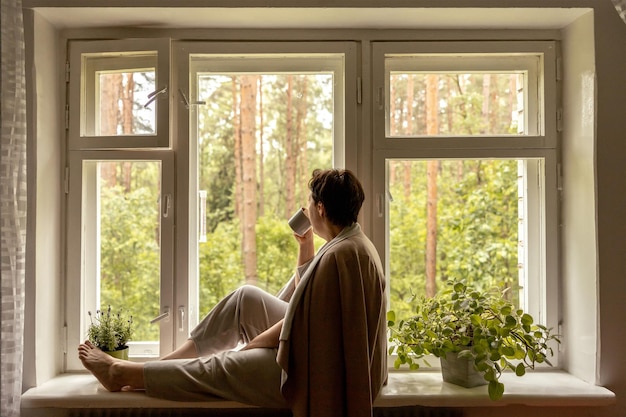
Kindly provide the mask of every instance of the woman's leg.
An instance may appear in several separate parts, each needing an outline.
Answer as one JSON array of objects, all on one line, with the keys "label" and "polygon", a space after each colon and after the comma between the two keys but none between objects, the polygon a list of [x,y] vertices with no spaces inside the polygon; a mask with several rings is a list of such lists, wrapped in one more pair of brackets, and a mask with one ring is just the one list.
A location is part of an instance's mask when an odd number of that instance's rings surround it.
[{"label": "woman's leg", "polygon": [[104,352],[87,340],[84,344],[79,345],[78,351],[78,355],[85,368],[89,370],[100,382],[108,391],[120,391],[125,387],[129,387],[133,389],[144,389],[143,364],[126,361],[114,358]]},{"label": "woman's leg", "polygon": [[182,359],[186,359],[195,358],[199,357],[195,343],[190,339],[186,340],[179,348],[168,354],[161,357],[160,360]]},{"label": "woman's leg", "polygon": [[284,317],[288,303],[254,286],[244,285],[227,296],[215,306],[190,334],[198,356],[206,356],[235,348],[240,343],[247,343],[255,337],[273,325]]},{"label": "woman's leg", "polygon": [[[203,320],[192,332],[190,338],[179,348],[161,358],[162,360],[183,359],[189,359],[205,356],[235,348],[241,342],[246,343],[283,318],[287,307],[287,303],[268,293],[254,286],[245,285],[225,297]],[[87,341],[78,347],[79,357],[86,368],[110,391],[118,391],[127,385],[140,390],[144,387],[143,372],[143,364],[114,359]]]},{"label": "woman's leg", "polygon": [[207,401],[221,398],[259,406],[274,408],[287,408],[286,402],[280,391],[281,377],[282,370],[276,361],[276,349],[257,348],[244,351],[227,351],[207,357],[185,360],[154,361],[144,363],[144,373],[146,394],[153,397],[178,401]]}]

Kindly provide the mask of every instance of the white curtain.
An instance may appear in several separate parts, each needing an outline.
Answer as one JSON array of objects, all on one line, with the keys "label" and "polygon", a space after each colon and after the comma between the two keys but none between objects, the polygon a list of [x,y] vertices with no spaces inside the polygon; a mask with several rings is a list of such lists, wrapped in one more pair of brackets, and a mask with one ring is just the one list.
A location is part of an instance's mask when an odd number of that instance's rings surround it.
[{"label": "white curtain", "polygon": [[0,193],[1,281],[1,400],[1,416],[6,417],[19,416],[22,380],[24,309],[26,214],[26,119],[25,58],[22,7],[22,0],[1,0],[1,72],[2,76],[1,89],[1,124]]}]

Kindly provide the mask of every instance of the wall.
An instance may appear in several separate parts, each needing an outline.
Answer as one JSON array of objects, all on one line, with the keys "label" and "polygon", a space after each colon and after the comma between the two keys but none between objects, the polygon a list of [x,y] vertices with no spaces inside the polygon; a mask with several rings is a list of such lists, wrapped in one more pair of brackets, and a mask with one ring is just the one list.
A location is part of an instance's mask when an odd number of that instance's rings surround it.
[{"label": "wall", "polygon": [[597,91],[596,148],[598,247],[600,351],[599,384],[606,386],[619,396],[614,416],[626,417],[626,363],[623,346],[626,341],[626,326],[624,322],[626,315],[626,192],[626,164],[623,159],[626,154],[626,25],[608,5],[610,1],[605,1],[606,7],[598,8],[595,22]]},{"label": "wall", "polygon": [[[54,27],[33,13],[26,13],[24,17],[25,27],[33,29],[25,35],[27,48],[31,45],[27,70],[30,119],[35,121],[29,124],[29,165],[28,169],[29,215],[28,256],[37,262],[27,262],[26,325],[23,387],[29,387],[42,383],[59,373],[62,368],[62,331],[61,306],[63,281],[61,272],[63,255],[62,249],[62,202],[64,198],[61,161],[63,148],[61,139],[63,130],[61,112],[64,94],[59,66],[49,64],[56,62],[59,55],[58,34]],[[33,282],[33,277],[36,277],[37,286]],[[31,240],[32,231],[36,239]]]},{"label": "wall", "polygon": [[596,93],[596,78],[593,35],[593,13],[580,18],[563,30],[562,52],[563,60],[563,100],[566,104],[563,114],[563,136],[562,203],[561,231],[562,275],[567,278],[562,284],[564,316],[569,318],[563,325],[562,333],[568,335],[564,343],[573,344],[579,349],[567,349],[565,353],[567,369],[572,373],[589,382],[596,383],[597,365],[596,361],[598,322],[598,295],[596,278],[598,265],[596,256],[586,256],[596,253],[597,237],[596,207],[595,144],[595,124],[596,110],[594,101]]}]

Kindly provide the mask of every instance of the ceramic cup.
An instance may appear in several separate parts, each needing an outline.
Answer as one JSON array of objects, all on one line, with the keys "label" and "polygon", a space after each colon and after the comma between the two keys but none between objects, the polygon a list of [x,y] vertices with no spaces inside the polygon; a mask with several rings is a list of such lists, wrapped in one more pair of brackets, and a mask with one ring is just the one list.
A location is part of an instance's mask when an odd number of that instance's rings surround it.
[{"label": "ceramic cup", "polygon": [[304,212],[304,208],[301,208],[288,220],[288,224],[297,235],[302,236],[311,228],[311,224],[308,218]]}]

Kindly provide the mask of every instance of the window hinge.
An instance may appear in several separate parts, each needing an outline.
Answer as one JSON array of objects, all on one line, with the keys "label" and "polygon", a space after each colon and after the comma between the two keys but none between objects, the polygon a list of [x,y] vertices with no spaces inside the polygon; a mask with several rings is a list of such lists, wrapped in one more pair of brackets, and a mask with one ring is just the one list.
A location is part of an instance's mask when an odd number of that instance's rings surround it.
[{"label": "window hinge", "polygon": [[70,79],[70,62],[68,61],[66,61],[65,70],[65,82],[68,83]]},{"label": "window hinge", "polygon": [[68,130],[69,128],[69,117],[70,119],[69,112],[69,104],[66,104],[65,109],[65,129]]},{"label": "window hinge", "polygon": [[357,77],[357,104],[361,104],[362,102],[362,81],[361,77]]},{"label": "window hinge", "polygon": [[562,191],[563,190],[563,186],[562,182],[563,180],[562,165],[561,163],[557,163],[557,189],[558,191]]},{"label": "window hinge", "polygon": [[562,59],[561,57],[557,57],[556,60],[556,79],[557,81],[561,81],[562,77]]},{"label": "window hinge", "polygon": [[64,178],[64,190],[65,194],[69,194],[69,167],[65,167]]},{"label": "window hinge", "polygon": [[560,108],[558,110],[557,108],[556,120],[556,124],[557,132],[562,132],[563,126],[563,110],[564,109]]}]

